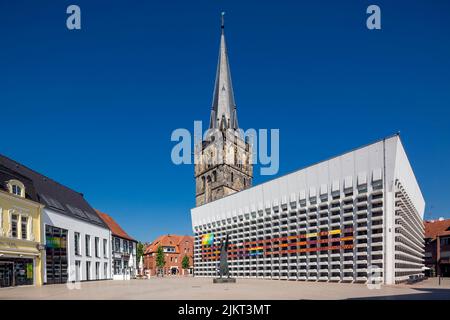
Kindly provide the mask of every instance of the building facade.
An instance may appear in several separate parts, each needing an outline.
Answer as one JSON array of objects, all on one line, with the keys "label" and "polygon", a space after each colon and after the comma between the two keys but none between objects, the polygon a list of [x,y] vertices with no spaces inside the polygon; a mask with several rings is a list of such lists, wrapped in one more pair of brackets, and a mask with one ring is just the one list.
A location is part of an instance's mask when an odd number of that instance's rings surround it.
[{"label": "building facade", "polygon": [[36,195],[32,181],[15,171],[0,164],[0,287],[5,287],[25,285],[35,285],[40,286],[43,282],[43,260],[41,227],[42,205],[37,202]]},{"label": "building facade", "polygon": [[[144,273],[149,276],[155,276],[159,272],[165,275],[185,275],[192,274],[193,266],[194,238],[191,236],[169,235],[162,235],[145,248],[144,253]],[[157,250],[160,245],[163,249],[165,260],[165,265],[162,270],[158,270],[156,263]],[[185,256],[187,256],[189,260],[189,267],[187,270],[183,269],[182,261]]]},{"label": "building facade", "polygon": [[399,136],[396,135],[311,166],[191,210],[192,224],[195,235],[195,246],[194,257],[195,275],[214,277],[217,269],[220,243],[226,234],[230,234],[229,260],[231,274],[235,277],[320,281],[398,283],[423,274],[424,244],[423,216],[425,203]]},{"label": "building facade", "polygon": [[[195,276],[217,277],[220,244],[228,234],[230,238],[228,257],[231,275],[236,277],[318,281],[398,283],[423,274],[424,236],[423,216],[425,203],[399,136],[390,137],[251,188],[252,169],[248,162],[251,153],[243,140],[236,139],[238,146],[247,151],[233,154],[239,171],[226,172],[231,166],[206,162],[197,160],[214,158],[217,148],[210,152],[208,147],[219,139],[213,135],[196,149],[195,177],[196,181],[196,207],[191,210],[192,226],[195,234],[194,253]],[[228,135],[237,136],[238,127],[222,21],[222,32],[210,128],[218,128],[219,134],[229,140]],[[235,187],[228,185],[236,178],[243,183]]]},{"label": "building facade", "polygon": [[19,163],[4,156],[0,156],[0,164],[10,170],[14,170],[32,182],[36,195],[36,199],[43,207],[41,217],[41,230],[44,249],[41,253],[43,261],[43,284],[49,284],[63,283],[75,281],[84,281],[110,279],[111,254],[110,249],[111,232],[94,210],[84,198],[82,194],[71,189]]},{"label": "building facade", "polygon": [[194,157],[195,161],[196,201],[197,206],[216,200],[228,195],[251,187],[253,178],[252,146],[244,137],[239,127],[227,51],[224,32],[224,25],[222,20],[222,29],[219,56],[214,89],[210,120],[209,130],[206,138],[195,145]]},{"label": "building facade", "polygon": [[425,266],[429,269],[428,275],[433,276],[437,276],[450,277],[450,219],[446,219],[440,218],[439,220],[425,221]]},{"label": "building facade", "polygon": [[105,223],[110,228],[112,239],[111,237],[112,267],[111,271],[113,280],[129,280],[137,275],[137,257],[136,253],[137,247],[137,241],[127,234],[113,218],[107,214],[96,210],[98,214]]}]

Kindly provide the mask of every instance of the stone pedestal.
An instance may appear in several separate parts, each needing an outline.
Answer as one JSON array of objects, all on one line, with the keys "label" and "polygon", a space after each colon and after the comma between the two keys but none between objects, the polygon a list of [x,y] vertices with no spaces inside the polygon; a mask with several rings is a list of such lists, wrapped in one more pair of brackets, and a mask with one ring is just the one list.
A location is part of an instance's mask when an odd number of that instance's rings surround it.
[{"label": "stone pedestal", "polygon": [[216,278],[212,280],[214,284],[227,283],[236,283],[236,279],[234,278]]}]

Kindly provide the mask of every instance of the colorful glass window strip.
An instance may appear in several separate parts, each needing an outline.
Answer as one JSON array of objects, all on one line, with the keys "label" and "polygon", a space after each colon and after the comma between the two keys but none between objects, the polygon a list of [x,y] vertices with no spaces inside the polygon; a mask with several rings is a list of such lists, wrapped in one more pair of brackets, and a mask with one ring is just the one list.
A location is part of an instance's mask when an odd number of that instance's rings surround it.
[{"label": "colorful glass window strip", "polygon": [[47,235],[46,240],[46,244],[47,248],[66,248],[66,240],[62,238],[56,237],[48,237]]},{"label": "colorful glass window strip", "polygon": [[214,241],[214,235],[213,233],[209,233],[202,236],[202,245],[205,246],[209,246],[213,245]]}]

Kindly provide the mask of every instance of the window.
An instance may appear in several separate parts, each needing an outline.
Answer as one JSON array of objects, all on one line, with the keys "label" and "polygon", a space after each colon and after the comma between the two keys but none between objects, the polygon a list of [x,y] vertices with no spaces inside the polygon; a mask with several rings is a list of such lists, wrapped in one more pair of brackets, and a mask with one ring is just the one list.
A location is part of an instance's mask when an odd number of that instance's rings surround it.
[{"label": "window", "polygon": [[129,242],[129,252],[130,254],[133,253],[134,243],[133,242]]},{"label": "window", "polygon": [[123,241],[123,252],[127,253],[128,251],[128,241],[124,240]]},{"label": "window", "polygon": [[100,262],[96,262],[95,265],[95,272],[96,280],[99,280],[100,278]]},{"label": "window", "polygon": [[46,265],[47,283],[50,284],[62,283],[66,283],[68,279],[68,250],[67,246],[68,240],[69,235],[67,230],[55,227],[48,225],[45,226],[46,260]]},{"label": "window", "polygon": [[80,233],[76,232],[74,234],[75,255],[81,256],[79,255],[81,255],[80,250]]},{"label": "window", "polygon": [[91,263],[90,261],[86,261],[86,280],[90,280],[91,278]]},{"label": "window", "polygon": [[95,237],[95,257],[99,257],[100,256],[99,253],[99,238],[97,237]]},{"label": "window", "polygon": [[91,255],[90,248],[90,235],[86,235],[85,238],[86,242],[85,246],[87,247],[85,247],[86,251],[86,256],[90,256]]},{"label": "window", "polygon": [[232,171],[231,174],[231,182],[234,182],[234,175]]},{"label": "window", "polygon": [[76,282],[82,281],[81,280],[81,261],[75,261],[75,272],[76,280],[75,278]]},{"label": "window", "polygon": [[108,265],[105,261],[104,266],[104,279],[107,279],[108,277]]},{"label": "window", "polygon": [[105,239],[103,239],[103,249],[104,257],[106,258],[108,257],[107,246],[107,240]]},{"label": "window", "polygon": [[16,238],[18,237],[18,215],[14,214],[12,214],[11,217],[11,237]]},{"label": "window", "polygon": [[118,238],[114,238],[114,252],[120,252],[120,239]]},{"label": "window", "polygon": [[114,274],[117,275],[121,274],[121,260],[115,260],[113,261],[114,265],[113,263],[114,269]]},{"label": "window", "polygon": [[17,185],[13,185],[12,188],[12,193],[18,196],[21,196],[22,192],[22,191],[21,187]]},{"label": "window", "polygon": [[17,196],[24,197],[25,197],[25,188],[22,182],[13,179],[7,182],[7,188],[9,192]]},{"label": "window", "polygon": [[21,238],[26,240],[28,237],[27,235],[28,219],[27,217],[22,216],[21,219]]}]

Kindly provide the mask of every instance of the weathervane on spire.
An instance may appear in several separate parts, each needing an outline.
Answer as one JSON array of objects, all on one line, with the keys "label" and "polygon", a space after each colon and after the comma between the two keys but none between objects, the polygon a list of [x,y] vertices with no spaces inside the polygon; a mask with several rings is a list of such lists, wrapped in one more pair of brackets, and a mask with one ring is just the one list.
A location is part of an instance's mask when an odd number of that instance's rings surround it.
[{"label": "weathervane on spire", "polygon": [[223,10],[221,13],[221,25],[222,31],[224,28],[224,17],[225,13]]}]

